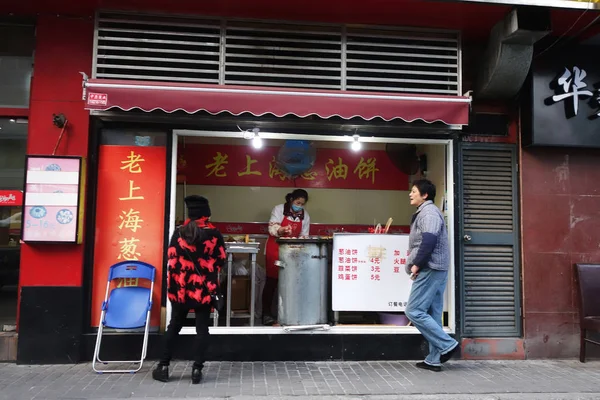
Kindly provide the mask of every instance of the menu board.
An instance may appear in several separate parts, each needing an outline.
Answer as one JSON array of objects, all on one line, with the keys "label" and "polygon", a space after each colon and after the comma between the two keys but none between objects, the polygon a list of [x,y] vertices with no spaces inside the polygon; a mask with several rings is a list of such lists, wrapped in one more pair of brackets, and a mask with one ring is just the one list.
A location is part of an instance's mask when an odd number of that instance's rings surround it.
[{"label": "menu board", "polygon": [[334,311],[404,311],[409,297],[412,281],[406,273],[405,268],[409,247],[408,235],[390,234],[356,234],[342,233],[334,234],[332,260],[332,307]]},{"label": "menu board", "polygon": [[81,215],[83,196],[81,192],[83,187],[82,179],[84,166],[82,157],[48,156],[28,156],[27,162],[25,196],[23,215],[23,225],[22,238],[23,242],[81,243]]}]

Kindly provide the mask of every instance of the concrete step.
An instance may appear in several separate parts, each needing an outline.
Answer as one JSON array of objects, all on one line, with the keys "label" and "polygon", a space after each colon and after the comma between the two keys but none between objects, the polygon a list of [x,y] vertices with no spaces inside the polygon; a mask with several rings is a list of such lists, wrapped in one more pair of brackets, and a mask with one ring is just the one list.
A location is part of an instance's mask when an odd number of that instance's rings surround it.
[{"label": "concrete step", "polygon": [[0,332],[0,362],[15,362],[17,357],[17,348],[18,334],[15,332]]}]

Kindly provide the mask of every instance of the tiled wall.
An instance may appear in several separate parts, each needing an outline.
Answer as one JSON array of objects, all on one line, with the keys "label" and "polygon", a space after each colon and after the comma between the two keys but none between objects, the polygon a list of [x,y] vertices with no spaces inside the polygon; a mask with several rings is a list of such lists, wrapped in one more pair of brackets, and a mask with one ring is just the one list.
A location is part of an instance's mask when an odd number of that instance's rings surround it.
[{"label": "tiled wall", "polygon": [[579,350],[579,319],[577,311],[578,296],[574,278],[573,264],[581,262],[600,263],[600,150],[558,149],[523,149],[521,162],[522,180],[522,222],[524,317],[524,329],[527,358],[552,358],[577,357]]}]

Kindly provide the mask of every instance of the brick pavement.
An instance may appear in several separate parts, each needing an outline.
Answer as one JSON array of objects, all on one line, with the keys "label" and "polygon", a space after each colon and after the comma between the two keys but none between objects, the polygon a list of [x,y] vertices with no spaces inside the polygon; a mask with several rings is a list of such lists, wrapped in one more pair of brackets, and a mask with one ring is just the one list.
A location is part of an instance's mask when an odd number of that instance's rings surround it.
[{"label": "brick pavement", "polygon": [[[600,361],[583,364],[573,360],[554,361],[449,361],[441,374],[417,369],[412,362],[403,361],[343,362],[293,362],[255,363],[211,362],[206,365],[203,384],[192,386],[190,382],[191,364],[187,362],[176,362],[171,365],[171,382],[164,384],[152,380],[150,373],[153,362],[147,362],[141,372],[134,374],[94,374],[90,364],[43,366],[26,366],[11,364],[0,364],[0,399],[20,400],[29,399],[122,399],[162,398],[181,399],[188,398],[249,400],[254,399],[317,399],[322,400],[349,399],[449,399],[458,400],[487,399],[504,399],[535,400],[539,398],[600,399]],[[510,397],[497,397],[490,394],[510,394]],[[539,396],[552,393],[550,397]]]}]

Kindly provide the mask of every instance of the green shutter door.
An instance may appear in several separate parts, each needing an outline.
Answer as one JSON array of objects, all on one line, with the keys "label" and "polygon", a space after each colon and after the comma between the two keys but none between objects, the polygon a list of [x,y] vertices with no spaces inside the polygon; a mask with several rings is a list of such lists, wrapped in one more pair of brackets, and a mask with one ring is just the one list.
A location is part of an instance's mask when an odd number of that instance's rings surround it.
[{"label": "green shutter door", "polygon": [[519,247],[518,225],[518,198],[516,146],[467,143],[461,143],[459,148],[461,161],[459,182],[461,195],[458,202],[461,208],[459,233],[461,264],[461,328],[463,337],[512,337],[521,335]]}]

